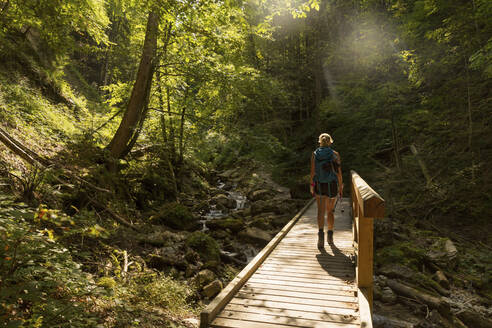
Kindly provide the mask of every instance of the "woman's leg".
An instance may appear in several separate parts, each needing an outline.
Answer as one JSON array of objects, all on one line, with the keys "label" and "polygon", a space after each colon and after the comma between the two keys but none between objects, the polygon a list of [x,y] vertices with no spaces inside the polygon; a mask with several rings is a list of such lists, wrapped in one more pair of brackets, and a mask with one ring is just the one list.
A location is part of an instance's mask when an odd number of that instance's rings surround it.
[{"label": "woman's leg", "polygon": [[324,217],[326,205],[326,203],[325,199],[327,199],[327,197],[316,195],[317,207],[317,217],[318,227],[319,229],[323,229],[324,227]]},{"label": "woman's leg", "polygon": [[327,218],[327,226],[329,231],[332,231],[334,226],[334,212],[333,212],[336,200],[336,198],[332,198],[326,197],[325,210],[326,208]]},{"label": "woman's leg", "polygon": [[317,204],[318,216],[317,216],[319,232],[318,230],[318,244],[317,242],[318,249],[322,249],[324,244],[324,230],[323,232],[324,224],[325,203],[324,199],[325,197],[317,195],[316,196]]}]

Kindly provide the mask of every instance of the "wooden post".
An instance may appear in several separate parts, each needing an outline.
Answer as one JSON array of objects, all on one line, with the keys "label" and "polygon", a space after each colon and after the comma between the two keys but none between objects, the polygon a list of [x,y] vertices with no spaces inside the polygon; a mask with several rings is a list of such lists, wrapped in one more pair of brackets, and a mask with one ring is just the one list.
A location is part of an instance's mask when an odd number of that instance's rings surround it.
[{"label": "wooden post", "polygon": [[372,313],[373,293],[373,222],[374,218],[359,217],[358,240],[358,253],[357,260],[356,281],[359,288],[365,288]]},{"label": "wooden post", "polygon": [[374,228],[373,226],[374,218],[380,218],[384,217],[385,205],[384,199],[371,188],[355,171],[351,171],[352,181],[352,206],[354,223],[354,246],[356,246],[357,261],[356,276],[356,281],[359,289],[363,290],[372,313],[373,299],[373,242]]}]

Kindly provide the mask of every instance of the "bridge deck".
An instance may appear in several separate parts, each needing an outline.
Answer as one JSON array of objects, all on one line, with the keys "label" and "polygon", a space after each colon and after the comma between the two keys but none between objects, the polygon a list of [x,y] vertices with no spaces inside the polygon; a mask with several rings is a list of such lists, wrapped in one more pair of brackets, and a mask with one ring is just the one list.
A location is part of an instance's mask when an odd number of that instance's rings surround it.
[{"label": "bridge deck", "polygon": [[337,207],[335,218],[334,245],[328,245],[325,239],[325,249],[320,252],[317,248],[316,204],[313,203],[239,291],[211,323],[211,327],[265,328],[296,327],[360,327],[360,320],[357,295],[357,287],[354,281],[355,272],[351,257],[354,252],[352,245],[352,226],[350,214],[350,203],[348,199],[344,199]]}]

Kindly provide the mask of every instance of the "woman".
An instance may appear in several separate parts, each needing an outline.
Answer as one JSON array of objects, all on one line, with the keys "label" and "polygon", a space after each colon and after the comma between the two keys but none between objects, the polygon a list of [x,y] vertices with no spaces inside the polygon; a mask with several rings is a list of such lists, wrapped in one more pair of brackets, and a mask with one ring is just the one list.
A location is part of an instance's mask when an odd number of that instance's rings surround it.
[{"label": "woman", "polygon": [[324,242],[324,220],[325,212],[327,215],[327,224],[328,228],[327,243],[333,243],[334,209],[337,194],[342,198],[343,189],[341,169],[341,162],[340,155],[330,147],[334,141],[329,134],[324,133],[319,136],[319,140],[320,147],[313,152],[311,159],[311,187],[310,185],[311,194],[316,196],[317,206],[317,218],[319,231],[318,234],[318,248],[323,248]]}]

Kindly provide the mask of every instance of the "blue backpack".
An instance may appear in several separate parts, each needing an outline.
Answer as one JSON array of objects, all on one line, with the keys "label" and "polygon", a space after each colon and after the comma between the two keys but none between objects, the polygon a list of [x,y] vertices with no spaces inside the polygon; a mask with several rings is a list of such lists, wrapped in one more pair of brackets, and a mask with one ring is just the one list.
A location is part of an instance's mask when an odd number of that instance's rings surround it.
[{"label": "blue backpack", "polygon": [[315,173],[314,180],[320,183],[329,183],[334,181],[338,182],[337,175],[336,167],[339,166],[335,162],[336,156],[333,150],[329,147],[319,147],[314,151],[315,167]]}]

